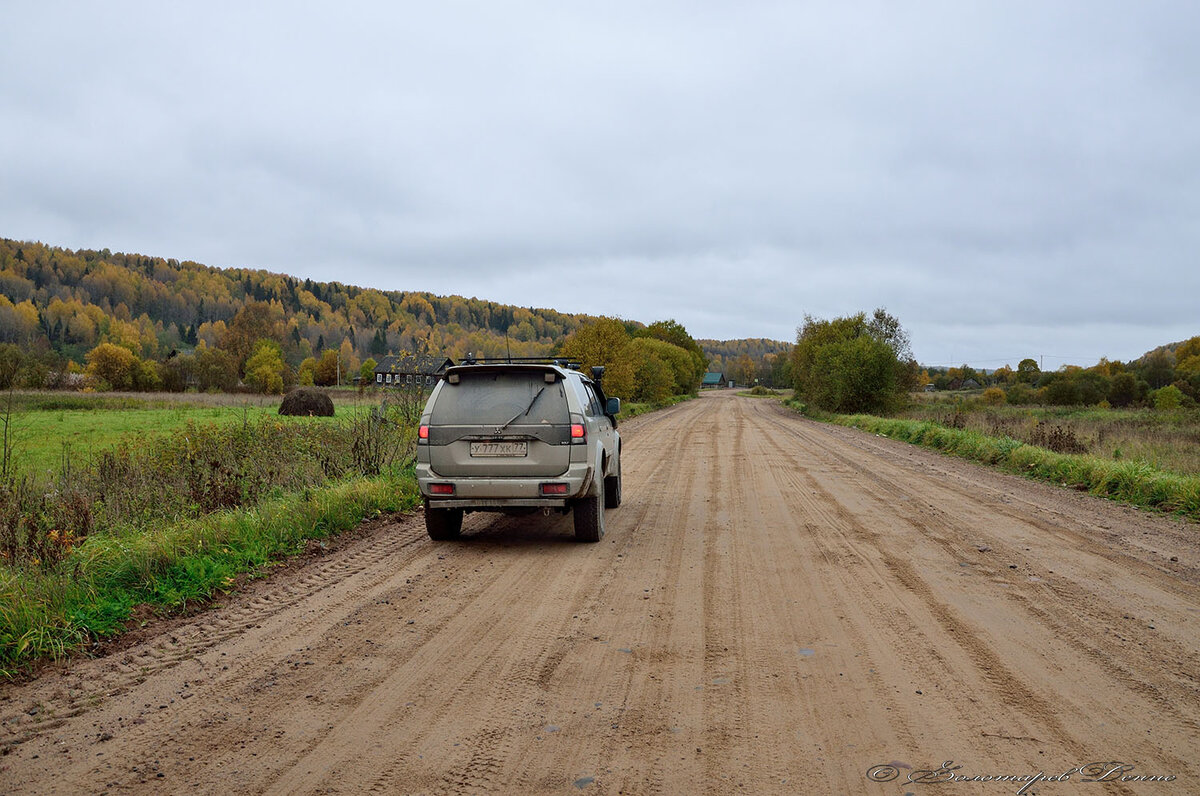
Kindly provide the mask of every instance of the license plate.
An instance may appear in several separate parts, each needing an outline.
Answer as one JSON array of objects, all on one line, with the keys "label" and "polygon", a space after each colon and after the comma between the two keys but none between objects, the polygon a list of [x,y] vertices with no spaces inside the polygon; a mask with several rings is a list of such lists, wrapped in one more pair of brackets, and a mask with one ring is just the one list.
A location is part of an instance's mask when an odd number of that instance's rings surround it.
[{"label": "license plate", "polygon": [[527,442],[523,441],[516,442],[470,442],[470,456],[475,457],[523,457],[527,455]]}]

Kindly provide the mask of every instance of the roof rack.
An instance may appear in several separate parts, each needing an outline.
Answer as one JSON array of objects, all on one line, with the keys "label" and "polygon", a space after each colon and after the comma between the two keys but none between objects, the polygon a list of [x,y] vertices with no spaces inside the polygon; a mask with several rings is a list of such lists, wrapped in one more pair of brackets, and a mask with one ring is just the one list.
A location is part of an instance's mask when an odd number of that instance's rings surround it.
[{"label": "roof rack", "polygon": [[581,366],[579,362],[573,362],[563,357],[512,357],[508,356],[498,357],[477,357],[471,353],[467,353],[460,361],[459,365],[470,365],[490,363],[515,363],[538,364],[551,364],[571,370],[579,370]]}]

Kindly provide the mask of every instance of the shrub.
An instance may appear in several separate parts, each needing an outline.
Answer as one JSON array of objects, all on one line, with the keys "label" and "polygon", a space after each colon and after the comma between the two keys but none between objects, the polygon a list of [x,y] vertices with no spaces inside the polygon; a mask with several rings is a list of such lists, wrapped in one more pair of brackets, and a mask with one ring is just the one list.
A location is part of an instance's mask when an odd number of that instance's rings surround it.
[{"label": "shrub", "polygon": [[870,320],[864,313],[828,321],[806,316],[792,352],[792,368],[797,394],[824,410],[840,412],[890,411],[902,404],[915,381],[916,366],[911,357],[907,336],[896,319],[878,308]]},{"label": "shrub", "polygon": [[1124,372],[1116,374],[1112,379],[1109,386],[1108,401],[1112,406],[1121,407],[1130,406],[1138,397],[1137,381],[1133,373]]},{"label": "shrub", "polygon": [[1181,390],[1172,384],[1158,390],[1153,393],[1153,400],[1155,408],[1159,410],[1164,410],[1177,409],[1182,405],[1184,396]]},{"label": "shrub", "polygon": [[1078,383],[1072,378],[1064,374],[1052,374],[1056,377],[1045,386],[1047,402],[1053,405],[1064,406],[1083,404],[1083,397]]},{"label": "shrub", "polygon": [[1024,382],[1018,382],[1009,386],[1005,392],[1007,403],[1017,405],[1025,405],[1035,403],[1037,399],[1037,391]]},{"label": "shrub", "polygon": [[1006,403],[1006,396],[1004,391],[997,387],[989,387],[982,392],[981,399],[984,404],[991,406],[998,406]]},{"label": "shrub", "polygon": [[125,348],[111,343],[101,343],[89,352],[86,357],[88,362],[87,372],[94,384],[106,384],[117,390],[127,390],[133,388],[136,376],[140,371],[141,362],[132,352]]}]

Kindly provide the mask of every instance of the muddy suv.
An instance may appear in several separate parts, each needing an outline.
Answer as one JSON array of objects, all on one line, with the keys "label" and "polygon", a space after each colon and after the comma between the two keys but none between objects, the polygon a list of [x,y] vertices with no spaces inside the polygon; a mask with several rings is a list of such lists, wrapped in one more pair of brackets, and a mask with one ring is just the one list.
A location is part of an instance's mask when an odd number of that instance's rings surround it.
[{"label": "muddy suv", "polygon": [[421,416],[418,437],[416,475],[425,504],[426,528],[433,540],[453,539],[460,533],[464,512],[489,511],[520,514],[543,511],[572,512],[576,539],[595,543],[604,535],[604,510],[621,504],[621,441],[615,425],[621,399],[605,397],[601,385],[603,368],[593,368],[590,379],[566,362],[468,362],[448,369],[432,393]]}]

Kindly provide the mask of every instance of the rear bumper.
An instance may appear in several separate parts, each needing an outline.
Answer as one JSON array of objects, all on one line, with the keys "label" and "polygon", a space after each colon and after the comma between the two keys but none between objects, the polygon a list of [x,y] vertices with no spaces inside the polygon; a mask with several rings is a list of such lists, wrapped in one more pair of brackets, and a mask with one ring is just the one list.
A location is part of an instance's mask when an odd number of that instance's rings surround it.
[{"label": "rear bumper", "polygon": [[[429,464],[416,464],[415,473],[421,494],[433,506],[444,508],[471,508],[485,510],[500,510],[511,507],[566,507],[571,499],[587,495],[592,485],[594,468],[584,463],[570,464],[567,471],[557,476],[509,478],[459,477],[443,477],[433,472]],[[567,484],[567,496],[542,497],[540,488],[543,483]],[[433,495],[430,490],[430,484],[453,484],[454,495]]]}]

